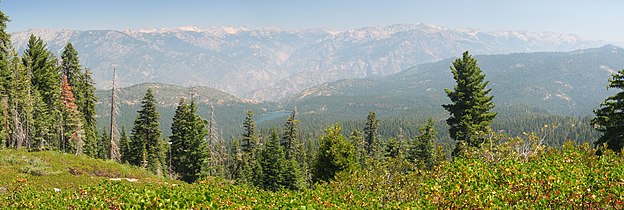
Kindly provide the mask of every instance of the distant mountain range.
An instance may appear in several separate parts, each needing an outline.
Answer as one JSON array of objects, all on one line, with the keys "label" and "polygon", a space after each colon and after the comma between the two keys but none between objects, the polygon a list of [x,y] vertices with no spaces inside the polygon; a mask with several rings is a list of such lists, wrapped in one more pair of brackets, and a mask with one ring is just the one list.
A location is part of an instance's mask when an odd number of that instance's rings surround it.
[{"label": "distant mountain range", "polygon": [[[79,52],[82,64],[92,69],[97,87],[103,89],[109,88],[112,64],[117,64],[121,84],[128,86],[146,82],[168,83],[183,86],[208,86],[233,94],[240,98],[275,101],[287,98],[307,88],[342,79],[379,79],[416,65],[437,61],[456,56],[467,50],[474,54],[505,54],[518,52],[567,51],[602,46],[605,42],[587,39],[578,36],[545,32],[510,31],[504,32],[490,32],[467,29],[453,29],[423,24],[412,25],[404,24],[339,31],[316,29],[306,29],[300,30],[271,28],[222,27],[206,28],[184,27],[169,29],[129,30],[124,31],[104,30],[79,31],[73,30],[31,30],[12,33],[13,45],[22,53],[30,34],[41,36],[53,52],[58,53],[67,42],[72,42]],[[538,65],[524,60],[524,66]]]},{"label": "distant mountain range", "polygon": [[[503,55],[477,55],[478,64],[486,75],[495,103],[498,107],[529,107],[539,109],[547,113],[563,115],[591,115],[593,109],[597,108],[604,99],[614,93],[606,88],[611,74],[624,68],[624,49],[611,45],[607,45],[603,47],[564,52],[518,53]],[[398,73],[375,79],[351,79],[341,80],[306,89],[286,100],[285,104],[304,108],[309,111],[348,109],[378,110],[397,113],[413,110],[431,109],[444,112],[440,105],[449,102],[444,90],[446,88],[452,89],[455,83],[449,69],[454,59],[446,59],[438,62],[418,65]]]},{"label": "distant mountain range", "polygon": [[[396,122],[402,122],[402,126],[415,126],[414,119],[423,121],[429,117],[434,117],[442,125],[447,116],[440,104],[450,103],[444,92],[444,88],[452,88],[454,84],[449,68],[452,64],[453,58],[431,63],[421,64],[397,73],[377,78],[351,79],[344,79],[315,86],[304,90],[276,103],[245,100],[213,88],[205,87],[196,87],[192,88],[158,83],[146,83],[123,88],[119,92],[120,105],[119,122],[129,129],[140,106],[140,101],[148,87],[152,88],[159,104],[158,110],[161,115],[161,128],[167,136],[176,105],[181,97],[189,99],[192,95],[198,104],[198,110],[201,116],[209,118],[209,104],[215,104],[217,119],[225,136],[236,135],[241,132],[241,124],[247,110],[252,110],[256,113],[258,124],[265,127],[281,126],[285,117],[292,108],[297,107],[302,124],[315,131],[322,131],[322,126],[337,122],[358,122],[364,120],[368,111],[376,111],[381,119],[390,119]],[[507,120],[534,120],[534,116],[547,117],[553,115],[580,117],[592,115],[592,111],[608,96],[615,92],[605,89],[611,74],[624,67],[624,49],[611,45],[601,47],[565,52],[518,53],[501,55],[477,55],[478,64],[486,75],[499,115],[496,119]],[[110,91],[101,90],[96,92],[100,100],[97,107],[99,127],[107,127]],[[573,120],[569,126],[580,126]]]}]

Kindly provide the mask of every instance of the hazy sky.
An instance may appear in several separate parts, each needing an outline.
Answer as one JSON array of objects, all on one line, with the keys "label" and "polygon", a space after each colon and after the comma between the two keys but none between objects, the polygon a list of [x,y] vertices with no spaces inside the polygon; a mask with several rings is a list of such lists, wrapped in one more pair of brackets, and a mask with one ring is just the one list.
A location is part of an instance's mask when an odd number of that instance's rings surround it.
[{"label": "hazy sky", "polygon": [[69,29],[118,29],[175,27],[188,25],[199,26],[262,26],[296,28],[326,28],[339,30],[400,23],[425,23],[455,28],[459,27],[489,30],[514,30],[547,31],[584,35],[590,38],[624,42],[624,1],[620,0],[448,0],[291,0],[223,0],[219,1],[207,0],[177,0],[173,1],[157,0],[2,0],[0,7],[11,19],[7,29],[11,32],[34,28]]}]

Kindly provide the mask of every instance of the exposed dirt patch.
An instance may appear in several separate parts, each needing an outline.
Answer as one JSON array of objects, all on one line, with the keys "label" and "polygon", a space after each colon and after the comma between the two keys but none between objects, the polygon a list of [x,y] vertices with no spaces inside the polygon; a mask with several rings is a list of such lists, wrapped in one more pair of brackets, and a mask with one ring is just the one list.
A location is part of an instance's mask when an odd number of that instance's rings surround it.
[{"label": "exposed dirt patch", "polygon": [[73,175],[77,175],[75,176],[83,174],[85,172],[83,172],[78,169],[72,168],[68,168],[68,172]]}]

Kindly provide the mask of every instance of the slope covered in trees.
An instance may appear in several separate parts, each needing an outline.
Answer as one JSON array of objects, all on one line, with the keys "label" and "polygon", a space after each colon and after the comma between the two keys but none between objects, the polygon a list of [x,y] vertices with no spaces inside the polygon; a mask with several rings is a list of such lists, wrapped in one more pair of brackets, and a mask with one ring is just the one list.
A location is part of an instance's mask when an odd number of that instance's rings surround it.
[{"label": "slope covered in trees", "polygon": [[[611,74],[624,67],[624,60],[620,59],[624,49],[610,45],[602,47],[568,52],[519,53],[502,55],[475,55],[492,89],[493,101],[499,107],[515,107],[519,109],[540,109],[550,114],[585,116],[590,115],[607,96],[612,95],[612,91],[604,88]],[[307,89],[286,100],[285,106],[290,107],[296,106],[301,113],[312,112],[324,112],[348,115],[354,113],[362,113],[377,108],[384,112],[396,113],[406,111],[411,113],[434,112],[445,112],[438,106],[449,102],[444,92],[445,88],[454,87],[453,75],[449,70],[449,64],[455,59],[446,59],[438,62],[418,65],[395,74],[375,79],[349,79],[328,83]]]},{"label": "slope covered in trees", "polygon": [[77,52],[68,43],[61,58],[56,58],[41,39],[33,35],[30,36],[27,47],[20,57],[14,50],[5,31],[8,18],[0,12],[0,28],[3,40],[2,44],[1,61],[2,111],[2,147],[10,147],[18,149],[23,147],[34,150],[55,150],[77,154],[85,153],[94,157],[96,148],[95,111],[96,98],[93,93],[94,89],[89,71],[81,67]]},{"label": "slope covered in trees", "polygon": [[[339,208],[358,205],[371,208],[432,207],[466,208],[531,207],[622,208],[624,204],[621,150],[621,92],[607,98],[595,112],[596,118],[560,117],[523,104],[503,107],[494,112],[493,94],[475,58],[467,52],[453,62],[450,71],[455,81],[453,89],[444,89],[451,103],[441,104],[449,113],[445,116],[426,106],[420,107],[409,104],[419,97],[401,101],[398,93],[392,101],[414,109],[408,110],[376,103],[360,106],[350,112],[372,107],[365,118],[328,108],[327,104],[318,111],[304,105],[303,117],[294,106],[291,112],[269,110],[271,103],[255,104],[206,88],[164,88],[158,84],[136,86],[124,95],[126,106],[138,106],[129,134],[113,120],[108,130],[101,130],[99,137],[95,129],[96,97],[90,72],[80,65],[77,52],[68,42],[60,59],[55,57],[40,38],[30,35],[28,47],[21,56],[14,52],[3,32],[7,19],[0,11],[0,39],[5,44],[0,49],[1,138],[0,165],[10,173],[0,175],[0,194],[10,194],[0,199],[0,207],[15,208],[47,207],[52,208],[163,208],[254,207],[311,207]],[[129,176],[117,170],[149,171],[144,184],[102,182],[97,186],[86,180],[104,176],[119,180],[118,175]],[[214,104],[230,108],[229,116],[240,114],[242,108],[255,108],[262,115],[257,118],[252,109],[245,109],[244,117],[234,118],[239,125],[218,124],[215,114],[228,109],[215,109]],[[48,189],[51,181],[58,178],[78,179],[87,186]],[[286,106],[330,98],[334,95],[323,93],[308,97],[312,91],[293,104],[292,100],[279,105]],[[623,69],[609,79],[609,87],[621,89]],[[159,109],[173,108],[169,102],[179,97],[173,116],[159,114]],[[161,118],[171,119],[170,135],[162,135]],[[386,78],[366,83],[360,87],[372,88],[390,81]],[[57,161],[69,156],[76,157],[60,170]],[[25,150],[48,157],[57,159],[28,158]],[[197,101],[209,106],[210,113],[201,112]],[[355,90],[348,84],[328,91]],[[224,136],[219,126],[231,128],[230,136]],[[34,179],[39,186],[28,187],[28,179]],[[169,184],[179,178],[189,184]],[[594,140],[598,148],[592,148],[585,142]],[[111,160],[105,164],[88,156]],[[571,137],[587,139],[561,142]],[[590,121],[602,135],[596,133],[589,125]],[[329,101],[331,106],[340,106],[339,101]],[[500,112],[501,121],[493,121]],[[618,52],[616,48],[611,47],[611,54]],[[266,200],[258,203],[256,196]],[[328,126],[326,120],[336,120]],[[131,166],[119,166],[120,161]]]}]

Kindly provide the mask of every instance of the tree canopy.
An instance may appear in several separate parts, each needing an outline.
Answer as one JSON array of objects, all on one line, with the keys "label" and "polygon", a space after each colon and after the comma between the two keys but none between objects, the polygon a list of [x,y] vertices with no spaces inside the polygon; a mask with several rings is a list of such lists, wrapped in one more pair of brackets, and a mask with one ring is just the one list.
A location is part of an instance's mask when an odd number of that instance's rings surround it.
[{"label": "tree canopy", "polygon": [[455,60],[450,68],[456,83],[453,90],[445,89],[447,95],[451,101],[451,104],[446,104],[442,105],[451,115],[446,122],[450,126],[449,131],[450,135],[457,143],[456,150],[452,153],[455,155],[461,154],[462,150],[461,148],[465,146],[474,147],[478,147],[485,140],[479,136],[479,132],[486,132],[496,115],[496,113],[491,111],[495,106],[492,101],[493,96],[489,95],[491,89],[487,89],[488,81],[484,81],[485,76],[477,64],[477,60],[466,51],[463,53],[462,57]]},{"label": "tree canopy", "polygon": [[594,111],[596,117],[591,122],[597,130],[604,134],[594,143],[597,145],[606,144],[608,148],[619,153],[624,145],[624,68],[613,75],[609,80],[608,88],[613,89],[620,89],[620,91],[614,95],[609,97],[602,103],[600,108]]}]

